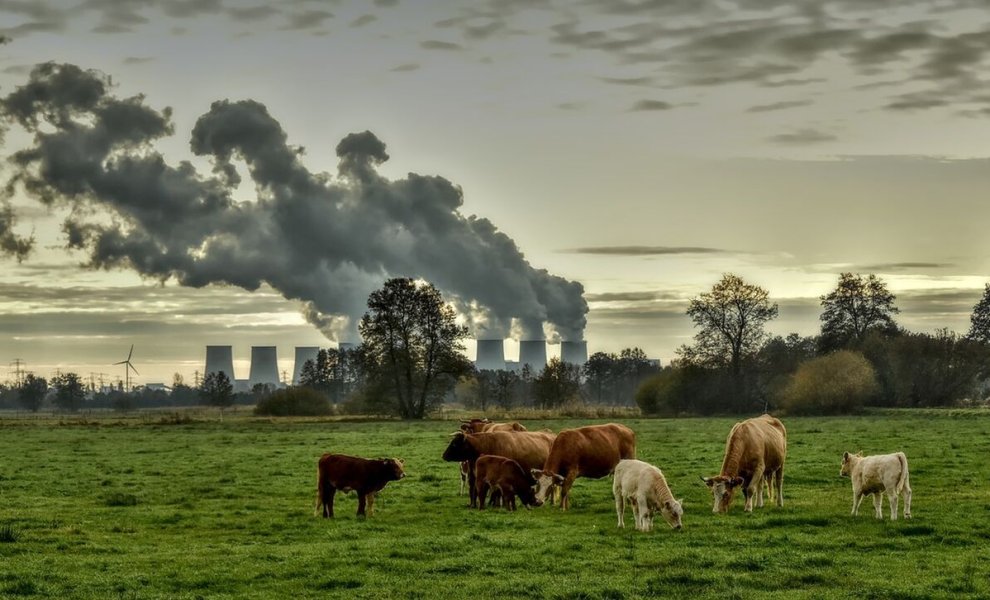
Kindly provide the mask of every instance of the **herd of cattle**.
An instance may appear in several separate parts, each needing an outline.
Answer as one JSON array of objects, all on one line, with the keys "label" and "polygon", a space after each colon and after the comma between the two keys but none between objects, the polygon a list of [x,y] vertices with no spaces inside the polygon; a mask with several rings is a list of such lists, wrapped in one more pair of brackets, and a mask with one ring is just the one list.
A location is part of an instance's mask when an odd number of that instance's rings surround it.
[{"label": "herd of cattle", "polygon": [[[490,492],[489,504],[515,510],[517,497],[524,506],[539,506],[555,500],[565,511],[569,506],[570,491],[576,477],[601,478],[613,474],[613,493],[619,527],[624,527],[624,513],[627,502],[632,510],[637,531],[650,531],[657,512],[674,529],[681,529],[682,502],[674,498],[660,468],[636,459],[635,433],[625,425],[611,423],[566,429],[557,434],[549,430],[531,432],[519,423],[493,423],[486,419],[463,421],[460,430],[453,435],[441,458],[461,464],[462,486],[468,487],[471,507],[484,508]],[[713,495],[713,513],[727,512],[737,489],[743,490],[745,512],[764,505],[764,487],[771,502],[783,507],[783,474],[787,448],[786,431],[781,421],[767,414],[734,424],[727,438],[721,470],[717,476],[702,479]],[[405,477],[401,459],[367,459],[337,454],[323,454],[318,463],[317,510],[325,517],[332,517],[335,492],[357,492],[359,517],[373,512],[374,495],[388,483]],[[904,497],[904,518],[910,518],[911,493],[907,460],[903,452],[866,457],[845,452],[839,474],[851,478],[853,491],[852,515],[856,515],[863,496],[873,494],[876,519],[882,518],[882,498],[885,493],[889,499],[891,519],[897,519],[899,495]]]}]

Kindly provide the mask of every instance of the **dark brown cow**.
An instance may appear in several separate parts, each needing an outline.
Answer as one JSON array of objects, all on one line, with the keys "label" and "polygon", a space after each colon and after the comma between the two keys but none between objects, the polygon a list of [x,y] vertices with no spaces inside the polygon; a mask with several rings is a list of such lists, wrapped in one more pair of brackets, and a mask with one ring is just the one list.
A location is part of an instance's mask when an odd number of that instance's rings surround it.
[{"label": "dark brown cow", "polygon": [[494,501],[496,491],[500,492],[502,502],[508,511],[512,511],[516,509],[515,497],[518,495],[524,506],[539,506],[543,503],[536,500],[533,488],[535,481],[528,472],[514,460],[500,456],[484,455],[477,459],[475,465],[476,491],[478,498],[478,508],[484,510],[488,488],[492,490]]},{"label": "dark brown cow", "polygon": [[468,484],[471,508],[477,506],[476,497],[474,463],[483,454],[502,456],[517,461],[523,468],[528,469],[542,465],[546,460],[555,436],[547,432],[498,432],[471,434],[458,432],[451,435],[452,439],[442,455],[443,460],[451,462],[469,461]]},{"label": "dark brown cow", "polygon": [[527,431],[526,427],[516,421],[500,423],[492,422],[486,418],[482,419],[472,418],[473,419],[461,421],[460,429],[465,433],[484,433],[500,431]]},{"label": "dark brown cow", "polygon": [[396,459],[368,459],[344,455],[326,453],[320,459],[318,465],[317,500],[316,511],[322,511],[322,517],[334,517],[333,507],[335,494],[338,490],[344,492],[355,491],[358,495],[357,516],[365,516],[366,505],[368,514],[372,514],[375,493],[383,489],[388,482],[399,480],[405,476],[402,460]]},{"label": "dark brown cow", "polygon": [[560,507],[565,510],[569,507],[569,492],[576,477],[600,478],[609,475],[620,460],[635,458],[635,433],[624,425],[612,423],[562,430],[557,436],[546,462],[539,468],[533,469],[533,474],[537,481],[537,500],[544,502],[554,485],[561,485],[560,498]]},{"label": "dark brown cow", "polygon": [[711,490],[713,497],[713,513],[727,513],[737,487],[743,487],[745,499],[744,511],[753,511],[753,500],[755,495],[759,507],[763,506],[763,485],[765,480],[769,482],[771,499],[775,499],[777,506],[783,506],[782,489],[782,480],[786,451],[786,431],[781,421],[767,414],[735,424],[728,435],[721,472],[717,477],[701,478]]}]

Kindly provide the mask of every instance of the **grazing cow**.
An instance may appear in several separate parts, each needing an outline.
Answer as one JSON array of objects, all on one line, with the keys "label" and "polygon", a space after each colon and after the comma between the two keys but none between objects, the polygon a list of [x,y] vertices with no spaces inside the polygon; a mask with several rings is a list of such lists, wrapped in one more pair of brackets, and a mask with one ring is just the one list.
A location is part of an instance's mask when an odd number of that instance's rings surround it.
[{"label": "grazing cow", "polygon": [[633,459],[626,459],[618,462],[614,470],[613,492],[618,520],[618,527],[624,528],[625,501],[628,499],[633,508],[636,530],[649,532],[652,528],[654,515],[658,511],[672,528],[680,530],[682,526],[681,518],[683,513],[681,501],[674,498],[660,469],[645,462]]},{"label": "grazing cow", "polygon": [[334,497],[338,490],[344,492],[355,491],[358,495],[357,516],[365,516],[366,508],[368,514],[373,514],[373,506],[375,494],[386,486],[387,482],[399,480],[404,477],[403,462],[398,459],[368,459],[343,455],[326,453],[319,459],[318,466],[317,497],[316,511],[322,511],[322,517],[330,518],[334,516]]},{"label": "grazing cow", "polygon": [[891,521],[897,519],[899,493],[904,495],[904,518],[911,519],[911,502],[912,492],[909,481],[908,463],[905,454],[901,452],[890,454],[863,457],[861,453],[853,454],[845,451],[840,471],[840,476],[847,476],[851,479],[853,491],[852,515],[857,515],[859,506],[864,496],[870,494],[874,496],[875,517],[882,520],[882,494],[886,492],[890,506]]},{"label": "grazing cow", "polygon": [[473,418],[469,420],[461,420],[460,430],[466,433],[486,433],[500,431],[516,431],[523,432],[527,431],[526,427],[516,421],[501,423],[491,422],[488,418],[481,419]]},{"label": "grazing cow", "polygon": [[569,507],[569,492],[576,477],[600,478],[610,474],[618,462],[623,459],[635,458],[635,433],[624,425],[611,423],[563,430],[557,435],[546,461],[540,469],[534,469],[533,474],[537,481],[537,500],[544,502],[554,485],[560,485],[560,507],[565,510]]},{"label": "grazing cow", "polygon": [[484,454],[495,455],[513,459],[526,469],[542,465],[546,460],[555,436],[547,432],[499,432],[468,434],[456,431],[442,456],[443,460],[451,462],[469,461],[468,478],[468,487],[471,507],[477,506],[476,501],[475,477],[474,464],[478,457]]},{"label": "grazing cow", "polygon": [[720,475],[702,479],[711,490],[714,499],[713,513],[727,513],[737,487],[742,487],[745,498],[745,511],[752,512],[754,496],[758,506],[763,507],[763,485],[765,478],[769,483],[771,500],[776,502],[777,506],[783,506],[782,485],[783,470],[786,454],[786,430],[779,420],[769,415],[764,415],[734,424],[727,439],[724,457]]},{"label": "grazing cow", "polygon": [[505,457],[489,455],[481,455],[475,464],[476,491],[478,499],[478,508],[484,510],[488,488],[492,491],[494,501],[496,492],[500,492],[502,502],[508,511],[516,510],[515,498],[517,494],[525,507],[539,506],[543,503],[536,500],[533,488],[535,481],[528,472],[516,461]]}]

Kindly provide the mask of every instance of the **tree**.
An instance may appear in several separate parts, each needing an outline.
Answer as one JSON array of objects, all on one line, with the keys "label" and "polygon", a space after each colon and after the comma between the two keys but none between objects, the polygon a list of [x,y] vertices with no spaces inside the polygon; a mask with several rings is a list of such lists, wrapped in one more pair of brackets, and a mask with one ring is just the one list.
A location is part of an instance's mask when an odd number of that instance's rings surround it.
[{"label": "tree", "polygon": [[990,284],[986,284],[983,296],[974,307],[971,317],[971,328],[966,338],[985,344],[990,344]]},{"label": "tree", "polygon": [[513,371],[501,370],[497,370],[492,383],[492,398],[495,404],[501,408],[507,410],[511,409],[517,404],[521,391],[521,379],[519,375]]},{"label": "tree", "polygon": [[879,389],[873,366],[861,353],[843,350],[810,360],[799,367],[782,393],[780,403],[790,414],[842,414],[856,411],[873,398]]},{"label": "tree", "polygon": [[894,334],[899,330],[892,316],[900,311],[894,304],[895,297],[887,288],[885,283],[873,273],[864,278],[861,274],[841,273],[836,289],[821,298],[821,304],[824,310],[820,317],[822,323],[819,344],[820,352],[825,353],[844,348],[860,348],[868,333],[875,330],[885,334]]},{"label": "tree", "polygon": [[429,283],[418,283],[410,278],[392,278],[368,297],[369,312],[360,319],[359,330],[364,340],[361,347],[366,367],[378,390],[378,401],[405,419],[420,419],[425,417],[429,409],[440,403],[461,375],[470,372],[472,366],[463,353],[464,347],[461,341],[468,336],[467,328],[456,323],[456,312],[443,299],[439,291]]},{"label": "tree", "polygon": [[764,330],[765,324],[778,316],[778,305],[768,301],[768,292],[758,286],[745,283],[739,276],[726,274],[711,290],[690,301],[687,313],[700,330],[695,336],[695,345],[691,347],[682,346],[678,351],[686,361],[710,367],[726,367],[737,381],[741,376],[744,360],[753,356],[760,347],[767,335]]},{"label": "tree", "polygon": [[78,374],[72,372],[68,372],[56,376],[52,381],[52,386],[55,390],[55,394],[54,401],[56,405],[65,410],[72,412],[78,411],[85,399],[85,390],[81,380]]},{"label": "tree", "polygon": [[533,381],[533,394],[539,408],[556,408],[572,402],[579,398],[580,388],[580,370],[578,366],[563,362],[558,358],[554,357],[547,364],[543,370]]},{"label": "tree", "polygon": [[979,385],[985,376],[990,352],[990,348],[979,342],[959,336],[947,329],[939,329],[932,335],[920,333],[899,336],[888,342],[894,402],[900,406],[951,406],[963,400],[974,399],[979,393]]},{"label": "tree", "polygon": [[32,412],[37,412],[40,408],[47,394],[49,387],[48,382],[44,378],[36,376],[32,374],[28,374],[18,389],[18,398],[21,405],[26,409]]},{"label": "tree", "polygon": [[208,373],[204,379],[200,391],[200,396],[209,406],[215,406],[219,408],[221,422],[223,419],[223,410],[232,404],[234,399],[232,383],[226,374],[222,371]]},{"label": "tree", "polygon": [[[587,388],[596,404],[605,404],[606,397],[614,397],[614,381],[615,373],[614,364],[618,358],[614,355],[602,352],[595,352],[588,359],[582,368]],[[607,402],[613,405],[614,402]]]}]

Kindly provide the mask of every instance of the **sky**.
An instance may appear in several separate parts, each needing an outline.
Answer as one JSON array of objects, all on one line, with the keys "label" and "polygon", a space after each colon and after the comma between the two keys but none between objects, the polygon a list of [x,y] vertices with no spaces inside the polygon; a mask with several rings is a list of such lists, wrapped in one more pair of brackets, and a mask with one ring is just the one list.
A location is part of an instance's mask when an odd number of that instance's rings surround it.
[{"label": "sky", "polygon": [[133,343],[137,383],[170,382],[177,372],[189,382],[204,365],[206,344],[233,346],[237,378],[246,377],[251,345],[277,345],[281,368],[290,372],[294,346],[334,346],[330,339],[351,339],[367,293],[389,276],[423,277],[436,283],[480,337],[587,339],[590,353],[639,346],[666,365],[694,334],[686,304],[730,272],[765,288],[781,308],[770,332],[816,334],[821,296],[834,288],[840,272],[877,273],[897,296],[898,322],[912,331],[965,330],[989,276],[990,95],[985,75],[990,58],[990,11],[977,1],[580,0],[368,1],[0,0],[0,96],[5,117],[0,176],[6,189],[0,227],[0,380],[13,376],[15,359],[42,376],[62,369],[112,381]]}]

